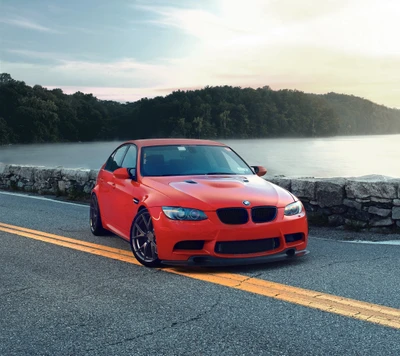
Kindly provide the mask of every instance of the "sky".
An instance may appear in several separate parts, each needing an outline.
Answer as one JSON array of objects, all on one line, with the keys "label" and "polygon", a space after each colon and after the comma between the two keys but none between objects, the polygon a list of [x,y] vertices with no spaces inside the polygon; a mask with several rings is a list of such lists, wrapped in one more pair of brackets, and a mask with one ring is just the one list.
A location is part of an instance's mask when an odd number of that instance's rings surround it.
[{"label": "sky", "polygon": [[291,89],[321,94],[331,92],[355,95],[389,107],[400,108],[400,1],[394,0],[164,0],[0,0],[0,72],[9,73],[15,79],[24,81],[29,85],[39,84],[49,88],[60,88],[67,93],[79,91],[93,94],[101,99],[133,102],[143,97],[165,96],[175,90],[186,90],[223,85],[258,88],[268,85],[274,90]]}]

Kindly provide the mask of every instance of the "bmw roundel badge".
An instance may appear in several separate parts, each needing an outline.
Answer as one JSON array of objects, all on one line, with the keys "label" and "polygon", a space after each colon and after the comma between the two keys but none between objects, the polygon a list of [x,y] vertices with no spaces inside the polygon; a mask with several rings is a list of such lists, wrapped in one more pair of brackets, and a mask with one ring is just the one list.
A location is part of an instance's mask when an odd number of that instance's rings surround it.
[{"label": "bmw roundel badge", "polygon": [[250,206],[251,203],[247,200],[244,200],[243,203],[245,206]]}]

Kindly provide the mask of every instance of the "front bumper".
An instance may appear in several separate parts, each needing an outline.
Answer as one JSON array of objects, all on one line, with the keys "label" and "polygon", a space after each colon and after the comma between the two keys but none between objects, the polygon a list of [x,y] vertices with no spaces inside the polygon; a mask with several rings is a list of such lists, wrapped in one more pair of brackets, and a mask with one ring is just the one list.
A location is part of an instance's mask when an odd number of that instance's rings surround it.
[{"label": "front bumper", "polygon": [[286,260],[290,260],[307,255],[310,252],[307,250],[303,250],[299,251],[292,249],[288,249],[278,254],[271,255],[255,257],[237,258],[224,258],[207,255],[192,256],[188,260],[184,261],[180,260],[176,261],[161,261],[162,264],[173,266],[203,266],[208,267],[229,266],[248,265],[268,263],[281,261]]},{"label": "front bumper", "polygon": [[[207,212],[208,219],[201,221],[176,221],[168,219],[159,207],[149,208],[152,218],[157,241],[158,258],[166,264],[183,265],[227,265],[250,264],[281,260],[305,254],[308,240],[308,227],[307,218],[304,212],[296,216],[285,217],[283,209],[279,209],[275,220],[267,223],[255,223],[251,221],[240,225],[229,225],[221,223],[215,212]],[[201,247],[192,246],[178,247],[179,242],[201,241]],[[302,234],[302,239],[291,242],[286,241],[286,236],[291,234]],[[262,244],[261,249],[255,248],[245,249],[242,243],[248,241],[254,245]],[[221,250],[221,244],[228,245],[232,243],[241,247],[231,250]],[[273,244],[280,240],[276,247],[264,246],[269,244],[269,239],[274,240]]]}]

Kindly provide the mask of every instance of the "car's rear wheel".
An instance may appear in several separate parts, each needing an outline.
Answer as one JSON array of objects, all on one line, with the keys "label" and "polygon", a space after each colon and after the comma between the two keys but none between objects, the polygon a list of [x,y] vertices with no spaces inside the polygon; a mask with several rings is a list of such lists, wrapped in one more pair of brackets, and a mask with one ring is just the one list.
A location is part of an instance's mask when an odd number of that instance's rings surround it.
[{"label": "car's rear wheel", "polygon": [[137,215],[132,225],[130,242],[133,254],[140,263],[148,267],[156,267],[160,265],[160,261],[158,255],[156,240],[153,223],[149,211],[143,208]]},{"label": "car's rear wheel", "polygon": [[97,198],[95,194],[92,194],[90,204],[90,227],[91,231],[94,235],[99,236],[107,234],[108,232],[107,230],[103,228],[100,212],[100,210]]}]

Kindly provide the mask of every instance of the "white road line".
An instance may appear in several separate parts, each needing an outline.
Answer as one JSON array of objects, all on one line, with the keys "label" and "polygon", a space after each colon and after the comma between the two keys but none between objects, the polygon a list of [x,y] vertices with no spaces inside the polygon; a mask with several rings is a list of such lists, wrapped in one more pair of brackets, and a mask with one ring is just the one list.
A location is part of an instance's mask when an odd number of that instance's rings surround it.
[{"label": "white road line", "polygon": [[355,240],[353,241],[344,241],[342,242],[351,243],[368,244],[372,244],[389,245],[400,245],[400,240],[396,240],[378,241],[369,241],[359,240]]},{"label": "white road line", "polygon": [[74,203],[62,201],[60,200],[51,199],[43,197],[27,195],[18,193],[5,192],[1,191],[0,194],[5,195],[15,196],[20,197],[34,199],[39,200],[43,200],[49,202],[53,202],[57,203],[70,205],[82,207],[86,208],[90,207],[87,205]]}]

